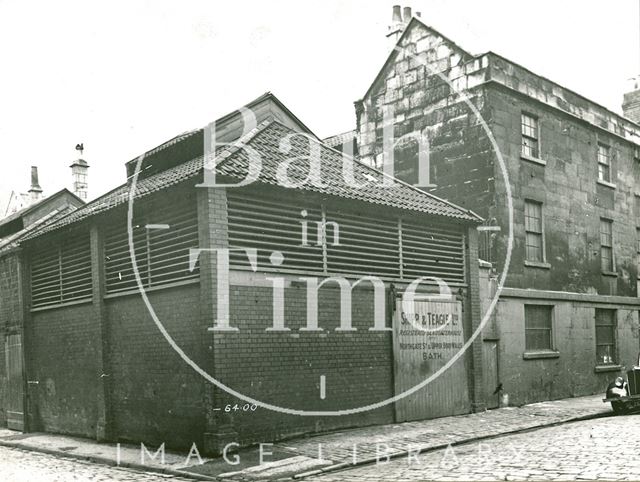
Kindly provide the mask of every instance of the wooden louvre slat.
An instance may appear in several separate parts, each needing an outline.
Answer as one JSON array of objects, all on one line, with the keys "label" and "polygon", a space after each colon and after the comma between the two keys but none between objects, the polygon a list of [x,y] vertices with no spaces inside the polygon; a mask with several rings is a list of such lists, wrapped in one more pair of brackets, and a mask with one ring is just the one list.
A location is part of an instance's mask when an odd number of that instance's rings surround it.
[{"label": "wooden louvre slat", "polygon": [[391,278],[400,278],[400,270],[398,220],[371,217],[362,215],[358,216],[344,213],[335,213],[328,211],[326,215],[326,220],[338,223],[339,229],[339,237],[337,245],[332,244],[335,240],[328,231],[327,236],[327,265],[329,272],[340,272],[357,274],[365,276],[370,275]]},{"label": "wooden louvre slat", "polygon": [[[322,273],[323,269],[323,259],[322,246],[317,246],[317,223],[323,219],[319,206],[303,205],[280,201],[271,201],[260,198],[255,198],[235,192],[228,192],[229,244],[231,249],[250,248],[258,249],[258,268],[272,267],[269,256],[276,251],[283,252],[284,260],[279,268],[286,270]],[[247,269],[250,265],[245,253],[231,251],[230,263],[233,268]],[[307,224],[307,245],[302,246],[302,224],[305,220]],[[307,212],[304,218],[300,212],[304,210]]]},{"label": "wooden louvre slat", "polygon": [[31,287],[32,307],[37,308],[55,305],[70,301],[90,299],[92,295],[91,253],[88,232],[74,233],[65,240],[39,247],[33,254],[31,264]]},{"label": "wooden louvre slat", "polygon": [[[421,224],[413,220],[403,221],[401,230],[398,218],[367,215],[330,209],[324,212],[324,219],[327,224],[324,242],[326,256],[323,260],[323,246],[315,246],[318,228],[315,223],[323,221],[323,212],[319,203],[315,206],[290,203],[235,193],[228,193],[228,220],[230,244],[232,248],[257,248],[259,268],[272,268],[267,256],[273,251],[282,251],[286,257],[283,265],[277,268],[285,272],[320,272],[327,274],[373,275],[388,279],[400,279],[411,280],[421,277],[437,277],[451,283],[465,283],[463,229],[436,224]],[[246,269],[250,266],[245,253],[231,253],[231,267]],[[307,221],[308,246],[301,246],[301,221]],[[338,223],[337,235],[331,222]],[[307,215],[303,218],[300,212],[304,209]],[[401,253],[403,266],[401,270]]]},{"label": "wooden louvre slat", "polygon": [[[133,240],[136,264],[144,287],[158,286],[188,279],[196,279],[199,275],[198,265],[193,271],[189,271],[189,249],[198,247],[198,233],[196,203],[192,195],[179,198],[157,199],[152,206],[140,205],[140,215],[135,217],[133,232]],[[138,288],[130,254],[129,242],[126,223],[120,223],[109,231],[105,237],[105,263],[106,293],[114,293],[133,290]],[[151,224],[167,225],[169,229],[160,229],[146,228]]]},{"label": "wooden louvre slat", "polygon": [[464,266],[464,238],[462,232],[438,226],[417,223],[403,220],[402,227],[403,271],[405,278],[416,278],[426,276],[437,277],[448,283],[464,283],[465,279]]}]

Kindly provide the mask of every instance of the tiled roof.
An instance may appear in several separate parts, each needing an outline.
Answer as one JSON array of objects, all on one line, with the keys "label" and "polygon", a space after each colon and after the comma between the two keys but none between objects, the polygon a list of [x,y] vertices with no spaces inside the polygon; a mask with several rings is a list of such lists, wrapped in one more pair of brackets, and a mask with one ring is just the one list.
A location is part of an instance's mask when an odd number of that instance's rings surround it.
[{"label": "tiled roof", "polygon": [[356,133],[355,129],[350,131],[346,132],[325,138],[322,142],[329,147],[333,147],[344,144],[346,142],[352,141],[356,138]]},{"label": "tiled roof", "polygon": [[0,220],[0,226],[4,225],[17,219],[33,211],[37,208],[49,202],[54,198],[66,192],[79,200],[79,201],[83,202],[76,194],[71,193],[68,189],[64,188],[59,191],[53,194],[43,198],[34,203],[30,204],[16,212],[1,219]]},{"label": "tiled roof", "polygon": [[[343,159],[340,153],[307,136],[299,135],[275,120],[264,122],[240,140],[217,153],[215,160],[218,175],[239,179],[245,179],[248,167],[248,156],[241,146],[249,146],[260,154],[262,166],[259,182],[279,186],[276,174],[277,167],[287,159],[306,159],[309,154],[309,142],[321,152],[321,174],[322,186],[316,186],[308,182],[297,189],[377,204],[470,222],[480,222],[481,218],[473,213],[391,177],[391,187],[380,186],[384,173],[355,160],[353,164],[354,179],[358,183],[367,183],[364,187],[351,187],[344,181],[342,171]],[[26,239],[32,238],[107,211],[128,202],[130,188],[129,184],[125,184],[78,209],[70,214],[31,233]],[[178,166],[137,181],[134,199],[138,199],[151,193],[159,191],[194,177],[200,173],[205,162],[201,156]],[[292,165],[289,169],[289,178],[300,181],[307,177],[307,166],[305,162]],[[283,139],[291,135],[291,150],[287,153],[282,152],[280,146]]]},{"label": "tiled roof", "polygon": [[[279,165],[288,159],[307,159],[310,151],[309,143],[320,148],[321,158],[321,187],[308,182],[298,189],[351,199],[434,215],[475,222],[481,221],[480,217],[473,213],[394,178],[386,178],[392,184],[388,187],[381,186],[384,174],[380,171],[357,161],[353,161],[354,181],[365,186],[359,187],[351,186],[345,182],[343,175],[343,157],[341,153],[322,144],[300,135],[291,138],[291,150],[286,154],[280,147],[283,139],[295,133],[281,124],[273,121],[246,143],[262,156],[262,167],[260,182],[275,185],[280,185],[275,174]],[[218,164],[217,172],[232,177],[245,178],[248,165],[248,155],[241,148]],[[305,162],[290,166],[290,177],[301,181],[307,177],[308,167]]]},{"label": "tiled roof", "polygon": [[49,223],[53,223],[77,209],[72,206],[67,206],[59,210],[54,210],[47,215],[31,224],[22,230],[0,239],[0,255],[3,255],[5,252],[10,250],[19,246],[20,241],[27,238],[28,236]]},{"label": "tiled roof", "polygon": [[[48,224],[29,234],[25,239],[30,239],[80,221],[92,216],[105,212],[128,202],[130,193],[130,184],[128,183],[120,186],[80,208],[63,218]],[[146,178],[139,180],[136,184],[136,191],[134,199],[138,199],[152,193],[172,186],[197,175],[203,167],[203,158],[199,157],[175,167]]]}]

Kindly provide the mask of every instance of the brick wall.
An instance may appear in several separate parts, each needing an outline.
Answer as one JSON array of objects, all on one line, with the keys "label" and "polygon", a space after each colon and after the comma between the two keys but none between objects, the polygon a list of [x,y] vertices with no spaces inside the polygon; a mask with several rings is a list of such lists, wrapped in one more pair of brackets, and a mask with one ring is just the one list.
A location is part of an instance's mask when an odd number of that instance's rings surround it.
[{"label": "brick wall", "polygon": [[21,325],[22,315],[20,300],[20,295],[18,265],[18,256],[15,252],[6,254],[0,258],[0,426],[6,425],[6,399],[7,387],[5,345],[5,335],[11,330],[17,329]]},{"label": "brick wall", "polygon": [[[110,347],[112,417],[115,437],[122,440],[141,441],[158,444],[165,442],[167,447],[185,448],[195,442],[201,446],[204,427],[203,389],[204,380],[184,362],[168,343],[155,325],[146,307],[138,294],[111,298],[106,301],[106,311],[109,325]],[[177,344],[198,364],[206,364],[203,355],[207,342],[205,333],[197,328],[200,298],[198,284],[149,292],[149,299],[160,321]]]},{"label": "brick wall", "polygon": [[0,298],[2,301],[0,304],[0,331],[18,327],[20,326],[22,318],[22,310],[20,302],[20,294],[18,266],[18,257],[16,253],[10,253],[0,257]]},{"label": "brick wall", "polygon": [[[285,291],[285,325],[291,332],[265,332],[266,328],[272,325],[272,289],[253,285],[233,285],[231,300],[231,325],[239,328],[239,332],[215,334],[216,377],[232,388],[250,397],[275,405],[298,410],[345,410],[381,401],[393,396],[393,371],[391,333],[369,332],[373,318],[373,291],[355,288],[353,298],[353,326],[358,328],[358,332],[342,333],[334,331],[339,324],[340,310],[338,289],[328,287],[320,289],[318,321],[324,332],[299,332],[300,328],[306,323],[306,286],[289,286]],[[393,422],[393,404],[382,408],[351,416],[325,417],[292,416],[261,408],[252,413],[234,412],[223,416],[239,435],[239,440],[245,443],[278,439],[295,434],[333,429],[350,426]],[[222,408],[227,404],[246,403],[223,392],[218,399],[218,408]],[[320,399],[320,375],[326,376],[326,399]]]},{"label": "brick wall", "polygon": [[93,311],[90,304],[41,311],[32,313],[29,323],[29,357],[27,361],[29,372],[29,380],[39,382],[29,384],[31,430],[43,431],[92,437],[96,437],[96,406],[101,374],[95,354],[101,341],[98,321],[92,315]]}]

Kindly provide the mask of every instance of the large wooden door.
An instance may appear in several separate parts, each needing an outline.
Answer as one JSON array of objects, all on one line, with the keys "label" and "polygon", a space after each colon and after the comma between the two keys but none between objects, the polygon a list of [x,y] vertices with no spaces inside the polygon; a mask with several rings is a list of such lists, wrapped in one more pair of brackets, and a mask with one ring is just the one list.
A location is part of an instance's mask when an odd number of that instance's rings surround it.
[{"label": "large wooden door", "polygon": [[7,426],[11,429],[22,431],[24,430],[24,403],[23,362],[21,336],[20,334],[7,335],[5,343],[6,363],[8,387],[7,400]]},{"label": "large wooden door", "polygon": [[[457,354],[464,343],[464,336],[461,303],[457,301],[415,301],[412,307],[403,307],[403,302],[398,302],[394,324],[393,337],[395,394],[400,394],[424,381],[435,373]],[[470,412],[470,403],[467,374],[463,354],[446,370],[423,388],[397,401],[395,405],[396,411],[396,420],[400,422],[461,414]]]}]

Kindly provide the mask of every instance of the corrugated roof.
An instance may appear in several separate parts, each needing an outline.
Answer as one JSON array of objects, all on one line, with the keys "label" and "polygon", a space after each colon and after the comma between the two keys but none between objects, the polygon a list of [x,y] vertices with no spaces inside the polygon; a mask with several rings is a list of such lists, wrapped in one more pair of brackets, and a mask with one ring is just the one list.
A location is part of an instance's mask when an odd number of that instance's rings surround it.
[{"label": "corrugated roof", "polygon": [[[249,146],[260,154],[262,166],[259,182],[272,185],[280,185],[276,175],[278,166],[289,159],[308,159],[310,144],[321,153],[321,174],[322,186],[316,186],[308,182],[296,189],[408,210],[470,222],[480,222],[481,218],[474,213],[432,195],[394,178],[387,178],[392,184],[388,187],[380,186],[385,174],[358,161],[353,161],[354,180],[359,183],[368,183],[363,187],[348,186],[343,177],[343,158],[341,153],[307,136],[300,135],[276,121],[270,120],[263,123],[235,143],[222,149],[215,157],[217,174],[240,180],[246,177],[248,166],[248,156],[242,146]],[[128,202],[131,184],[124,184],[114,190],[78,209],[70,214],[31,233],[27,240],[107,211]],[[197,176],[203,168],[204,162],[201,156],[178,166],[137,181],[134,199],[138,199]],[[289,172],[290,179],[301,181],[306,178],[308,167],[307,161],[291,165]],[[285,154],[280,147],[281,141],[290,135],[291,150]]]}]

